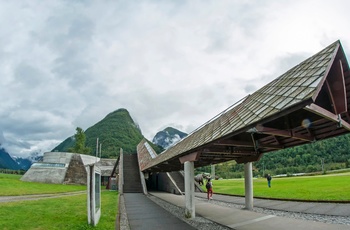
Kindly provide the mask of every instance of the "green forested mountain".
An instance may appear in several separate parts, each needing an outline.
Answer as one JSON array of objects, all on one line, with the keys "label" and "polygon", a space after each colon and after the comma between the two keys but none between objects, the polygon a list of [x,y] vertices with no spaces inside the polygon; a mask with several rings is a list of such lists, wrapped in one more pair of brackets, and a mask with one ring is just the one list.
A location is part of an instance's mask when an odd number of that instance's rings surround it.
[{"label": "green forested mountain", "polygon": [[[340,136],[312,143],[267,153],[257,162],[253,162],[253,172],[254,176],[263,176],[269,173],[273,175],[284,174],[319,172],[345,168],[350,168],[350,134]],[[244,164],[238,164],[234,161],[218,164],[216,166],[216,175],[225,178],[243,177],[244,173]],[[210,166],[199,168],[198,167],[197,172],[210,172]]]},{"label": "green forested mountain", "polygon": [[[85,130],[86,140],[86,146],[92,149],[91,155],[96,155],[96,150],[97,138],[99,138],[99,144],[101,144],[101,150],[103,158],[115,158],[119,156],[120,148],[122,148],[124,153],[136,153],[136,147],[139,142],[144,138],[138,125],[134,122],[129,113],[126,109],[119,109],[109,114],[103,119],[94,125]],[[64,152],[68,151],[68,149],[73,147],[75,143],[74,136],[68,138],[51,151],[57,151]],[[163,150],[160,146],[157,146],[149,142],[158,154]]]}]

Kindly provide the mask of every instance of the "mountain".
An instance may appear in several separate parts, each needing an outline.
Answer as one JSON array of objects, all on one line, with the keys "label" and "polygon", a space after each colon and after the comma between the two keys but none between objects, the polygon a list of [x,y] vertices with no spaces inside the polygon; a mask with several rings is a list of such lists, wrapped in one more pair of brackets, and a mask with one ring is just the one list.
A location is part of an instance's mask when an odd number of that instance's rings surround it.
[{"label": "mountain", "polygon": [[[120,148],[122,148],[124,153],[135,153],[137,144],[144,138],[141,131],[139,126],[134,121],[131,117],[129,113],[126,109],[121,108],[109,114],[103,119],[94,125],[90,127],[84,132],[86,137],[86,147],[91,148],[91,155],[96,155],[97,137],[99,140],[99,146],[101,145],[101,154],[103,158],[115,158],[119,156]],[[72,148],[75,143],[74,135],[66,139],[51,151],[67,152],[69,148]],[[149,142],[158,154],[163,150],[160,146],[157,146]]]},{"label": "mountain", "polygon": [[0,147],[0,168],[6,169],[19,170],[20,168],[20,167],[16,162],[6,151],[6,150]]},{"label": "mountain", "polygon": [[152,141],[153,143],[162,147],[165,149],[173,145],[179,141],[183,138],[189,135],[176,129],[171,127],[167,127],[162,131],[158,132],[155,136]]},{"label": "mountain", "polygon": [[30,168],[33,162],[28,158],[24,158],[18,157],[20,158],[14,157],[15,162],[17,163],[20,168],[20,169],[27,170]]}]

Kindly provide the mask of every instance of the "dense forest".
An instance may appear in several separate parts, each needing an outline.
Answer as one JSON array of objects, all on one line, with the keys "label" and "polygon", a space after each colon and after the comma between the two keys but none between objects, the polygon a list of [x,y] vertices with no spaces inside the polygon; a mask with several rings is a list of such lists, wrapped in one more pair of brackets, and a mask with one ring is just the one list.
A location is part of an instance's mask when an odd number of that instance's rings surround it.
[{"label": "dense forest", "polygon": [[[290,175],[298,173],[306,173],[319,172],[324,173],[328,170],[333,170],[346,168],[350,168],[350,134],[348,134],[312,143],[267,153],[257,162],[253,162],[253,175],[262,177],[268,173],[275,175],[285,174]],[[240,178],[244,176],[244,164],[238,164],[234,161],[224,162],[215,166],[216,175],[223,178]],[[204,172],[210,172],[210,166],[195,169],[197,173]]]}]

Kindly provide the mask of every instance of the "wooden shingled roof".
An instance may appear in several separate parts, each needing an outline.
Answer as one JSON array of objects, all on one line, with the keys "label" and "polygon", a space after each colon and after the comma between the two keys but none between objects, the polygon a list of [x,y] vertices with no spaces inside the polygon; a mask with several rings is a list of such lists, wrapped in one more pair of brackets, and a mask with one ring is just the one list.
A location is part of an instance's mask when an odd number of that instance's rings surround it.
[{"label": "wooden shingled roof", "polygon": [[[340,41],[336,41],[318,53],[307,59],[252,94],[246,97],[197,129],[185,138],[156,157],[142,160],[141,171],[173,171],[182,170],[183,166],[179,159],[189,155],[195,155],[195,167],[203,166],[233,160],[242,163],[256,161],[265,153],[308,143],[348,133],[350,129],[350,118],[348,113],[350,89],[350,73],[348,63]],[[138,146],[139,158],[148,154],[144,139]]]}]

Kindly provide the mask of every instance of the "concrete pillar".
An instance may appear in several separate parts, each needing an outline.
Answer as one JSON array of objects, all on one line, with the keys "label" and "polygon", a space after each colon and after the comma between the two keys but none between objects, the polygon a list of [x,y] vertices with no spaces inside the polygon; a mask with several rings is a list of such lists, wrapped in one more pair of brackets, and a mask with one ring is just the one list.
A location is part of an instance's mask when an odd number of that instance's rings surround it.
[{"label": "concrete pillar", "polygon": [[118,186],[118,190],[120,195],[123,195],[124,177],[123,172],[123,161],[124,163],[123,156],[123,150],[124,149],[120,148],[120,152],[119,167],[119,171]]},{"label": "concrete pillar", "polygon": [[244,169],[245,173],[245,209],[250,210],[254,209],[253,208],[253,187],[252,168],[252,162],[247,162],[249,163],[245,163]]},{"label": "concrete pillar", "polygon": [[215,179],[215,165],[211,165],[211,177],[214,181]]},{"label": "concrete pillar", "polygon": [[194,162],[193,162],[188,161],[184,162],[185,182],[185,203],[186,201],[185,208],[185,217],[188,218],[195,218],[195,199],[194,190],[195,192],[194,183]]}]

